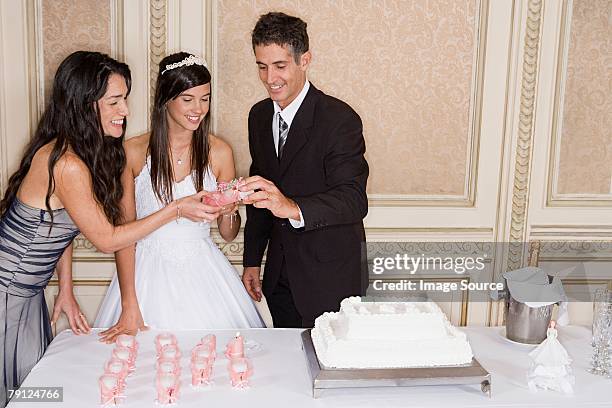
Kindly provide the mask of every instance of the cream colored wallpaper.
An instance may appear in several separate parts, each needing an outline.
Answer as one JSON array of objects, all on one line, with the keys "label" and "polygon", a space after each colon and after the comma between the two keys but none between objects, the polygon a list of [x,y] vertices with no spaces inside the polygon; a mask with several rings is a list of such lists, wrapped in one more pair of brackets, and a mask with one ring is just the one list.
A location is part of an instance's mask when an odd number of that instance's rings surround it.
[{"label": "cream colored wallpaper", "polygon": [[557,192],[562,193],[583,193],[602,194],[611,193],[612,161],[612,0],[574,0],[573,4],[566,84],[563,111],[559,166],[558,185]]},{"label": "cream colored wallpaper", "polygon": [[251,105],[267,95],[259,82],[250,41],[250,33],[259,15],[275,9],[299,16],[307,22],[313,59],[309,77],[318,88],[349,103],[362,117],[367,147],[367,157],[371,170],[368,188],[369,193],[391,194],[464,195],[475,34],[476,1],[437,0],[433,1],[404,1],[400,0],[345,2],[327,0],[295,1],[281,0],[220,0],[218,4],[218,59],[217,63],[218,93],[214,101],[218,107],[217,132],[234,146],[238,173],[246,175],[250,161],[247,145],[247,116]]},{"label": "cream colored wallpaper", "polygon": [[110,0],[42,0],[42,29],[45,96],[47,96],[52,84],[56,69],[64,58],[72,52],[79,50],[89,50],[102,52],[110,54],[111,50],[110,41]]}]

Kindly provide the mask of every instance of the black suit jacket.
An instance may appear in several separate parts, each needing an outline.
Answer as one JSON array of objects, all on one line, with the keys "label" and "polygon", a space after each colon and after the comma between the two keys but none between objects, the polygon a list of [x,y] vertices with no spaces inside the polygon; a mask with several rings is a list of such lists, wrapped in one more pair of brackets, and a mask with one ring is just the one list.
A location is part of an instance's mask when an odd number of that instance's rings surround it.
[{"label": "black suit jacket", "polygon": [[272,134],[273,106],[271,99],[266,99],[254,105],[248,115],[249,147],[252,160],[250,175],[259,175],[275,183],[282,193],[296,202],[301,210],[305,224],[304,228],[294,229],[287,219],[279,219],[266,209],[258,209],[248,204],[245,231],[244,266],[260,266],[266,246],[268,248],[263,280],[263,294],[269,296],[279,279],[283,256],[286,263],[287,273],[295,305],[304,319],[312,320],[325,311],[338,310],[340,301],[345,297],[364,294],[368,281],[364,245],[365,239],[363,221],[368,209],[366,186],[369,169],[364,157],[365,149],[361,120],[358,114],[347,104],[320,91],[311,84],[308,92],[292,122],[280,163],[277,158]]}]

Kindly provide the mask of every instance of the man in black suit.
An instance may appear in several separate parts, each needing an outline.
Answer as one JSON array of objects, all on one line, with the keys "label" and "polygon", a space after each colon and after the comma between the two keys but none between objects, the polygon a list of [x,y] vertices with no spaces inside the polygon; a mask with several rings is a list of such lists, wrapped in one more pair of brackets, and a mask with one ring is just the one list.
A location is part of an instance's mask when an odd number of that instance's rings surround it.
[{"label": "man in black suit", "polygon": [[249,114],[248,125],[251,160],[250,176],[242,191],[257,190],[246,199],[247,217],[244,234],[245,238],[243,282],[251,298],[261,301],[260,268],[264,252],[268,248],[263,280],[263,291],[276,327],[312,327],[316,317],[326,311],[338,311],[341,299],[350,296],[364,294],[368,284],[366,259],[362,255],[362,245],[365,241],[363,221],[368,209],[366,190],[368,166],[364,158],[365,146],[360,116],[347,104],[318,90],[305,77],[311,59],[306,23],[298,18],[275,12],[261,16],[252,32],[252,42],[260,77],[270,97],[254,105]]}]

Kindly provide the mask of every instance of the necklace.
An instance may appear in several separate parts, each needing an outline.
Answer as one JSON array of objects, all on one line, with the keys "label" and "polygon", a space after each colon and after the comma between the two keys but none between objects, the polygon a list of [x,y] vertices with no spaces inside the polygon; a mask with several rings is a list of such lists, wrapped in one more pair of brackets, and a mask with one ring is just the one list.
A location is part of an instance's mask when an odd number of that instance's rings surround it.
[{"label": "necklace", "polygon": [[183,164],[183,160],[182,158],[185,153],[189,150],[190,146],[189,144],[180,154],[181,155],[176,154],[175,156],[174,150],[171,148],[172,157],[178,156],[176,163],[177,165],[181,165]]}]

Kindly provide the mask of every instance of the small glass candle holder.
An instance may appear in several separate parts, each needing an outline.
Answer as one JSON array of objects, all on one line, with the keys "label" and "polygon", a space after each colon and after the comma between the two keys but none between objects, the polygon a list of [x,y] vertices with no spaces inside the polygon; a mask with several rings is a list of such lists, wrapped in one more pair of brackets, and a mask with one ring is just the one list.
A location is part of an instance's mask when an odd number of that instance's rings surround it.
[{"label": "small glass candle holder", "polygon": [[217,359],[216,358],[216,354],[214,350],[215,349],[212,349],[210,344],[197,344],[192,351],[191,355],[192,359],[195,358],[209,358],[213,360]]},{"label": "small glass candle holder", "polygon": [[177,359],[173,359],[162,358],[157,361],[156,367],[157,365],[157,374],[169,374],[180,375],[180,366]]},{"label": "small glass candle holder", "polygon": [[247,358],[234,358],[236,359],[231,359],[228,365],[228,369],[231,383],[234,388],[244,389],[250,387],[249,378],[253,375],[253,370],[252,366],[250,362]]},{"label": "small glass candle holder", "polygon": [[157,402],[163,405],[172,404],[177,402],[179,395],[180,383],[180,379],[178,375],[170,374],[157,374],[156,380]]},{"label": "small glass candle holder", "polygon": [[104,371],[105,374],[110,374],[118,376],[122,382],[121,386],[125,387],[125,380],[129,373],[129,369],[128,365],[126,361],[115,358],[112,358],[105,364]]},{"label": "small glass candle holder", "polygon": [[161,348],[164,346],[169,345],[178,345],[177,339],[175,335],[170,333],[161,333],[155,337],[155,341],[156,351],[158,355],[159,356],[161,352]]},{"label": "small glass candle holder", "polygon": [[112,358],[121,360],[127,363],[128,367],[128,371],[130,372],[134,371],[135,367],[135,359],[136,357],[134,352],[128,348],[120,346],[116,346],[112,352]]},{"label": "small glass candle holder", "polygon": [[106,373],[99,377],[98,381],[100,392],[100,403],[105,406],[112,405],[117,405],[121,402],[123,398],[122,393],[123,389],[121,385],[121,380],[117,375],[113,374]]},{"label": "small glass candle holder", "polygon": [[214,359],[201,357],[200,358],[192,357],[191,364],[192,382],[192,386],[198,387],[201,386],[207,386],[212,383],[211,379],[212,371],[214,363]]},{"label": "small glass candle holder", "polygon": [[163,346],[162,345],[160,352],[157,359],[179,360],[181,356],[181,352],[176,344],[168,344]]},{"label": "small glass candle holder", "polygon": [[135,352],[137,352],[138,348],[138,344],[135,336],[126,334],[122,334],[118,336],[117,335],[116,344],[119,346],[126,347],[134,351]]},{"label": "small glass candle holder", "polygon": [[208,346],[215,352],[217,343],[216,336],[215,334],[209,334],[201,338],[199,345],[206,345]]}]

